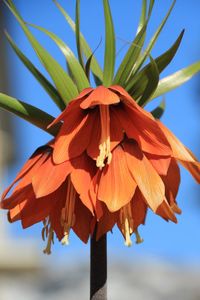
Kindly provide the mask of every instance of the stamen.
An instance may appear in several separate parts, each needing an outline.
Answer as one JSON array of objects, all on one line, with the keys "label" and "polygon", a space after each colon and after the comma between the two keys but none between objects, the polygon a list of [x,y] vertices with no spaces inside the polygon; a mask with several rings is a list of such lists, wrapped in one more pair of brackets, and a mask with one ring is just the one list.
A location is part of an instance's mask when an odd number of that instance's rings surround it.
[{"label": "stamen", "polygon": [[131,209],[131,205],[129,202],[127,205],[120,209],[120,222],[122,226],[122,232],[125,238],[125,245],[129,247],[132,245],[131,236],[131,235],[133,232],[133,221]]},{"label": "stamen", "polygon": [[97,156],[96,166],[100,168],[101,170],[105,165],[105,160],[107,160],[107,164],[110,164],[112,158],[112,154],[110,148],[110,121],[109,106],[107,105],[100,105],[100,109],[101,127],[101,141],[99,146],[99,150],[100,152],[98,158]]},{"label": "stamen", "polygon": [[137,228],[134,232],[136,236],[136,243],[139,244],[143,242],[144,241],[140,236]]},{"label": "stamen", "polygon": [[63,246],[64,245],[68,245],[69,243],[69,235],[71,227],[73,227],[75,223],[75,216],[74,212],[75,206],[76,192],[71,182],[69,176],[67,182],[67,186],[66,199],[65,206],[62,210],[61,215],[61,225],[63,226],[64,230],[64,236],[61,242]]},{"label": "stamen", "polygon": [[52,228],[50,227],[48,234],[47,246],[46,247],[43,251],[43,253],[44,253],[48,255],[52,254],[51,253],[51,246],[54,239],[54,233]]}]

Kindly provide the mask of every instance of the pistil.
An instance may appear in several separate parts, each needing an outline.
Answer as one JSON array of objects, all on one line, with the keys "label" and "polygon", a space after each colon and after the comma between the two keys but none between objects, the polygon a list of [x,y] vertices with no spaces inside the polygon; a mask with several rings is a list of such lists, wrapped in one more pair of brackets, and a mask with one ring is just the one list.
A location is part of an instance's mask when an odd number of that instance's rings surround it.
[{"label": "pistil", "polygon": [[110,121],[109,106],[107,105],[100,105],[99,107],[100,111],[101,127],[101,139],[99,147],[99,151],[100,151],[98,158],[97,156],[96,166],[100,168],[101,170],[105,165],[105,160],[107,164],[110,164],[112,158],[112,154],[110,148]]},{"label": "pistil", "polygon": [[73,227],[75,223],[75,212],[74,214],[75,206],[76,192],[70,180],[70,177],[68,177],[67,182],[67,186],[66,199],[65,206],[62,210],[61,215],[61,225],[63,226],[64,230],[64,236],[61,242],[64,245],[68,245],[69,243],[69,235],[71,227]]}]

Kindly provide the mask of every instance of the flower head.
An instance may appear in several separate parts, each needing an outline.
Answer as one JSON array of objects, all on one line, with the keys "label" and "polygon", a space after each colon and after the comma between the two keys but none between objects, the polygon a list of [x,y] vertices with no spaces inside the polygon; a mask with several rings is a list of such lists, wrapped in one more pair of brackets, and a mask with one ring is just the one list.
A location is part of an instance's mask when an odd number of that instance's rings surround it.
[{"label": "flower head", "polygon": [[[144,224],[148,208],[166,220],[177,222],[175,214],[182,213],[176,201],[180,180],[178,162],[188,169],[197,181],[200,182],[200,163],[162,123],[154,119],[152,115],[140,107],[122,87],[118,86],[105,87],[101,86],[94,89],[90,88],[83,90],[77,98],[73,100],[58,118],[54,120],[50,126],[63,121],[61,128],[55,139],[47,145],[38,149],[28,161],[18,175],[12,184],[5,192],[3,196],[2,207],[9,210],[9,221],[21,220],[24,228],[40,221],[44,222],[43,237],[48,236],[46,252],[49,253],[54,232],[63,244],[67,244],[71,228],[85,243],[97,225],[97,239],[110,230],[116,223],[124,237],[126,246],[131,246],[131,235],[135,233],[137,243],[143,242],[138,233],[139,225]],[[12,186],[17,183],[10,197],[6,197]]]}]

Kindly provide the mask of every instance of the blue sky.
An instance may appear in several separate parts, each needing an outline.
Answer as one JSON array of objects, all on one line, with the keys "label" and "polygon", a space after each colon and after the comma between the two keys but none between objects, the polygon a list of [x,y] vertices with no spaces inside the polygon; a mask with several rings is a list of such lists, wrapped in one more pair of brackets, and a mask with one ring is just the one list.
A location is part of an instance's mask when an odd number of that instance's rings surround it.
[{"label": "blue sky", "polygon": [[[182,173],[181,185],[177,199],[183,212],[179,219],[178,225],[166,222],[149,212],[146,224],[141,230],[141,234],[145,241],[143,244],[127,249],[124,244],[121,236],[116,229],[113,235],[109,234],[109,252],[116,257],[133,258],[137,255],[144,255],[155,258],[159,257],[179,262],[192,263],[200,263],[200,236],[197,232],[200,227],[200,206],[199,202],[200,192],[199,187],[185,170],[181,169]],[[183,28],[186,30],[181,46],[173,62],[161,76],[166,76],[200,59],[200,40],[199,36],[200,22],[199,14],[200,4],[199,0],[187,1],[178,0],[168,22],[159,39],[153,52],[153,57],[158,56],[172,45]],[[200,114],[199,99],[200,92],[198,85],[200,78],[197,76],[188,83],[166,95],[167,105],[166,112],[162,120],[181,140],[187,146],[200,158],[199,119]],[[60,113],[39,85],[14,54],[8,46],[9,60],[9,70],[12,90],[11,91],[12,96],[37,106],[55,116]],[[75,40],[72,32],[63,18],[51,0],[36,1],[32,0],[16,0],[15,2],[26,21],[45,27],[59,35],[75,52]],[[131,41],[135,33],[142,1],[130,0],[123,1],[110,0],[116,31],[118,48],[122,46],[125,41]],[[47,142],[51,137],[22,120],[15,119],[16,143],[16,149],[19,154],[19,158],[17,162],[9,172],[6,184],[11,181],[22,164],[39,145]],[[104,34],[103,19],[103,12],[101,1],[88,0],[81,2],[81,29],[94,50]],[[20,47],[33,62],[46,74],[14,18],[10,14],[7,29]],[[51,259],[59,254],[61,257],[70,254],[76,254],[86,256],[88,252],[88,246],[84,245],[72,234],[69,248],[64,248],[60,245],[56,244],[54,253]],[[172,1],[164,1],[156,1],[155,7],[151,20],[147,40],[154,33],[168,9]],[[65,63],[63,56],[52,42],[42,34],[34,29],[33,31],[41,42],[64,67]],[[22,232],[20,224],[9,226],[11,233],[23,238],[40,235],[41,224]],[[72,17],[74,16],[75,0],[60,1]],[[96,53],[99,60],[102,65],[104,48],[102,43]],[[38,247],[43,247],[42,241]],[[117,61],[119,65],[120,54]],[[154,106],[157,101],[152,104]]]}]

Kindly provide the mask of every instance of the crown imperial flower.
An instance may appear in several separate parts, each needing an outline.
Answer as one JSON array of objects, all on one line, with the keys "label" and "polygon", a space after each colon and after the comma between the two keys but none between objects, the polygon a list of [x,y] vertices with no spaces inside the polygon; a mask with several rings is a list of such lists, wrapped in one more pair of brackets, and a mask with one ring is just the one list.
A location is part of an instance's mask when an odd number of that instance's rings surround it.
[{"label": "crown imperial flower", "polygon": [[[117,224],[124,237],[126,246],[131,246],[131,235],[135,233],[137,243],[142,242],[138,230],[139,224],[144,224],[148,208],[166,220],[177,222],[175,214],[182,213],[176,202],[180,180],[178,162],[188,169],[197,181],[200,182],[200,165],[195,158],[167,128],[159,121],[155,120],[153,116],[138,105],[122,87],[116,85],[108,87],[100,86],[94,89],[90,88],[83,90],[49,126],[49,128],[62,121],[62,125],[55,139],[35,152],[25,165],[10,187],[3,194],[2,208],[9,209],[9,218],[11,222],[21,219],[24,228],[40,221],[44,221],[44,229],[48,238],[47,247],[44,252],[49,253],[54,232],[63,244],[68,244],[69,235],[71,228],[85,243],[97,225],[97,239],[110,230]],[[8,192],[17,181],[18,183],[10,197],[6,198]]]}]

